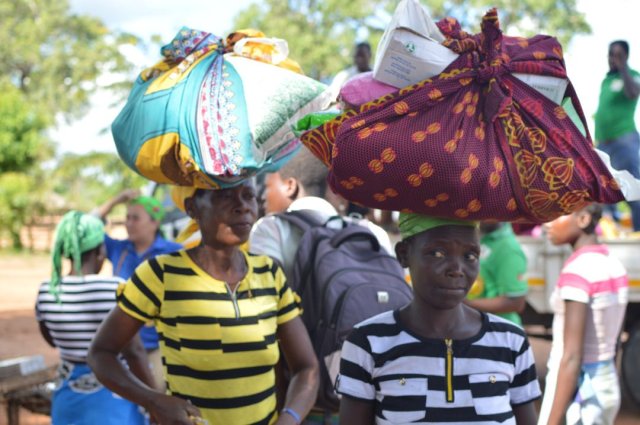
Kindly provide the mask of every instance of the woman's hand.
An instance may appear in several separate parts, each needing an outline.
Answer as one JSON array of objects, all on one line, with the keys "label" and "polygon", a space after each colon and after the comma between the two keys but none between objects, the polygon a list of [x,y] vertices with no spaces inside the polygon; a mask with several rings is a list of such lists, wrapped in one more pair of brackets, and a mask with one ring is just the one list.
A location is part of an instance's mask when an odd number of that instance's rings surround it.
[{"label": "woman's hand", "polygon": [[201,414],[198,408],[194,406],[188,401],[177,397],[162,394],[158,394],[148,407],[148,410],[153,422],[159,425],[198,425],[206,423],[197,421],[201,418]]},{"label": "woman's hand", "polygon": [[140,196],[141,194],[140,190],[136,189],[125,189],[117,195],[117,199],[118,203],[123,203],[128,202]]}]

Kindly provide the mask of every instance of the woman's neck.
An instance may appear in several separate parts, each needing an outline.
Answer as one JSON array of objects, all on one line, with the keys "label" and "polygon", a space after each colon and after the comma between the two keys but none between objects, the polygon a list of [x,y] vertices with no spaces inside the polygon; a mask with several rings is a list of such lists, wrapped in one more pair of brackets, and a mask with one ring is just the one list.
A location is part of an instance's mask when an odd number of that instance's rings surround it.
[{"label": "woman's neck", "polygon": [[134,246],[135,252],[139,255],[147,251],[153,244],[155,240],[155,234],[153,237],[149,239],[139,240],[132,242]]},{"label": "woman's neck", "polygon": [[469,338],[477,334],[480,330],[482,324],[479,312],[461,303],[453,309],[436,309],[432,307],[423,305],[417,305],[415,301],[400,312],[405,326],[422,337],[438,339],[450,338],[455,339],[464,339]]},{"label": "woman's neck", "polygon": [[197,265],[208,274],[218,280],[224,281],[234,288],[243,279],[247,272],[248,268],[244,255],[237,246],[220,248],[220,249],[204,245],[201,245],[187,252],[188,254]]},{"label": "woman's neck", "polygon": [[99,273],[100,269],[97,265],[95,260],[91,259],[83,262],[79,273],[76,272],[75,268],[71,263],[71,268],[68,276],[83,276],[97,274]]},{"label": "woman's neck", "polygon": [[575,251],[589,245],[594,245],[599,244],[598,239],[596,234],[590,234],[582,233],[578,238],[572,245],[573,250]]}]

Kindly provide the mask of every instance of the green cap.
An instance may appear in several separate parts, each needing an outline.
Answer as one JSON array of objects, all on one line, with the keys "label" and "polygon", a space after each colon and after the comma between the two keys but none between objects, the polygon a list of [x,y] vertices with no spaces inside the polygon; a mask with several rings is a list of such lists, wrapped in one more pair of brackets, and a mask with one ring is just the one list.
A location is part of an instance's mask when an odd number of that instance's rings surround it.
[{"label": "green cap", "polygon": [[413,213],[400,213],[398,224],[402,239],[404,240],[415,235],[437,227],[449,225],[464,226],[469,226],[474,227],[478,226],[478,222],[435,217]]}]

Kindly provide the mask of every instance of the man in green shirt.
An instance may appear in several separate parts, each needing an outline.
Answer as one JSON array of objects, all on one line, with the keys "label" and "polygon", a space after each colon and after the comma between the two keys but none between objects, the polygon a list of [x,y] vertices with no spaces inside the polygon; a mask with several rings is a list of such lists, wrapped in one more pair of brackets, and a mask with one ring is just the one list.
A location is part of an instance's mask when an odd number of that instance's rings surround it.
[{"label": "man in green shirt", "polygon": [[484,222],[479,226],[482,234],[481,241],[480,270],[478,278],[471,289],[466,303],[479,310],[499,315],[521,326],[523,324],[518,313],[523,311],[526,303],[525,298],[528,291],[528,286],[524,276],[527,265],[526,257],[509,223],[492,223]]},{"label": "man in green shirt", "polygon": [[[640,89],[640,74],[628,66],[629,46],[625,40],[619,40],[611,43],[609,47],[608,59],[610,69],[601,85],[598,109],[595,116],[595,136],[599,149],[605,152],[610,156],[612,166],[619,170],[628,170],[635,178],[640,178],[640,137],[637,132],[634,117]],[[634,232],[640,230],[640,201],[628,202],[631,209]]]}]

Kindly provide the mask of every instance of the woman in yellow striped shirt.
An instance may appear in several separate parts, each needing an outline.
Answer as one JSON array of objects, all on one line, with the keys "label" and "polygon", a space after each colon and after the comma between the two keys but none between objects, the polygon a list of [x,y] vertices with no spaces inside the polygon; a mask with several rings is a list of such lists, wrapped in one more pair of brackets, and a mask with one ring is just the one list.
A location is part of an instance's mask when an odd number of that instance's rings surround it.
[{"label": "woman in yellow striped shirt", "polygon": [[[145,407],[159,424],[189,424],[198,423],[221,424],[298,424],[314,404],[318,382],[318,364],[292,292],[287,285],[282,270],[269,257],[248,255],[238,248],[247,241],[258,210],[255,188],[248,182],[234,188],[210,191],[200,190],[185,201],[186,212],[200,225],[203,241],[195,248],[157,257],[142,264],[119,292],[118,305],[106,320],[93,342],[89,362],[99,379],[113,391]],[[168,395],[162,394],[142,384],[120,365],[116,355],[147,320],[154,320],[159,333]],[[276,407],[274,366],[279,358],[280,346],[293,375],[286,397],[284,409],[278,414]]]}]

